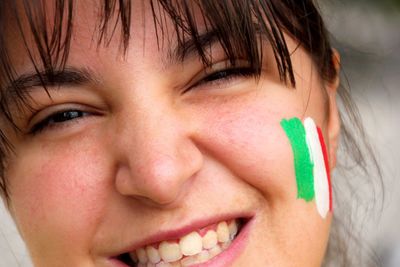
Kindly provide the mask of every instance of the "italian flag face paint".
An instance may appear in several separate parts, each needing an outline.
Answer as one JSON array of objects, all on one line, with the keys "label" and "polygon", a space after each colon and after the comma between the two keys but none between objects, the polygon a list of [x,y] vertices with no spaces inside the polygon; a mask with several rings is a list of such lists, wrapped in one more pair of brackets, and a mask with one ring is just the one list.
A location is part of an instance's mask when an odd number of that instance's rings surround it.
[{"label": "italian flag face paint", "polygon": [[332,194],[327,154],[326,148],[321,130],[315,124],[311,118],[306,118],[303,123],[297,118],[293,118],[288,120],[285,119],[281,121],[281,125],[290,141],[294,157],[294,161],[297,187],[298,192],[297,197],[308,202],[315,199],[316,203],[317,209],[322,218],[326,217],[329,211],[332,211]]}]

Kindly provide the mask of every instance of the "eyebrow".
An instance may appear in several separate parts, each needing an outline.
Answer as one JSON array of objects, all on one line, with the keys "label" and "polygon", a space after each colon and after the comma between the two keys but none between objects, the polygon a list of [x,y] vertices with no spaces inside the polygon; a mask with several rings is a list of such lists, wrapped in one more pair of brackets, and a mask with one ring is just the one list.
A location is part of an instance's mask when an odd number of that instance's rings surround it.
[{"label": "eyebrow", "polygon": [[188,58],[194,56],[199,56],[199,53],[204,50],[205,47],[210,47],[214,44],[219,41],[218,35],[215,30],[211,30],[200,34],[193,38],[191,36],[178,43],[174,48],[169,51],[168,56],[168,62],[172,64],[176,63],[178,60],[183,61]]},{"label": "eyebrow", "polygon": [[55,86],[72,85],[81,85],[89,82],[93,80],[93,77],[90,72],[86,69],[82,69],[72,68],[69,67],[62,70],[57,70],[50,72],[37,72],[24,74],[15,79],[8,88],[12,87],[17,88],[25,89],[27,88],[40,86],[47,87]]},{"label": "eyebrow", "polygon": [[[201,33],[200,33],[193,38],[192,36],[187,36],[189,37],[184,36],[183,41],[179,42],[168,54],[168,63],[173,64],[180,60],[181,62],[190,57],[195,56],[200,56],[206,46],[211,48],[214,44],[219,42],[222,43],[220,35],[217,29],[210,29],[206,31]],[[263,27],[257,22],[253,22],[254,32],[259,35],[263,35]],[[228,38],[234,37],[233,33],[227,33],[229,34]],[[263,41],[270,41],[265,38],[263,38]]]},{"label": "eyebrow", "polygon": [[[3,103],[8,103],[9,101],[13,101],[14,97],[22,96],[34,88],[50,89],[68,86],[81,86],[90,83],[96,83],[95,74],[87,69],[83,69],[68,67],[61,70],[56,70],[49,72],[43,71],[26,73],[19,76],[8,85],[1,89],[4,92],[0,100]],[[216,31],[208,31],[198,35],[195,39],[190,37],[176,44],[167,54],[167,60],[168,64],[175,64],[179,61],[183,61],[188,58],[194,56],[199,56],[199,54],[206,46],[210,47],[219,40]]]},{"label": "eyebrow", "polygon": [[22,96],[30,90],[34,88],[43,88],[47,89],[56,88],[64,86],[81,86],[95,81],[93,73],[87,69],[81,69],[69,67],[61,70],[56,70],[49,72],[44,71],[38,72],[26,73],[19,76],[10,83],[9,85],[2,89],[4,93],[0,101],[4,103],[4,100],[6,103],[12,99],[17,96]]}]

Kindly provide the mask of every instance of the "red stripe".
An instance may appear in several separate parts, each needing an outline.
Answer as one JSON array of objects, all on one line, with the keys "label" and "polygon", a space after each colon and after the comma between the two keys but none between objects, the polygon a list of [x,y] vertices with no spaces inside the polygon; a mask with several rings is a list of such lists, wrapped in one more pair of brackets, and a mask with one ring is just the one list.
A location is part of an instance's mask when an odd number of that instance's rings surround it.
[{"label": "red stripe", "polygon": [[320,128],[318,126],[317,128],[318,134],[324,158],[326,173],[327,173],[329,190],[329,209],[332,213],[333,210],[332,197],[332,188],[331,183],[330,170],[329,166],[327,150],[324,140],[322,132]]}]

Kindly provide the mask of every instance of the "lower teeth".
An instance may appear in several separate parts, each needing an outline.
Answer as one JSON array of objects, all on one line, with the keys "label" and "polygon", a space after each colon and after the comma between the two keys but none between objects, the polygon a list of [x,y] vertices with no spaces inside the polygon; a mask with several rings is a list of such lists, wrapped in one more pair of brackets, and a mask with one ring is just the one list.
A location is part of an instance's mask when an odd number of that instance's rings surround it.
[{"label": "lower teeth", "polygon": [[209,250],[204,250],[201,252],[193,256],[186,257],[186,256],[179,260],[179,261],[167,263],[168,262],[161,261],[155,264],[150,262],[146,263],[138,263],[132,266],[143,267],[184,267],[202,263],[206,262],[218,255],[229,247],[231,243],[231,241],[226,242],[218,244],[211,249]]}]

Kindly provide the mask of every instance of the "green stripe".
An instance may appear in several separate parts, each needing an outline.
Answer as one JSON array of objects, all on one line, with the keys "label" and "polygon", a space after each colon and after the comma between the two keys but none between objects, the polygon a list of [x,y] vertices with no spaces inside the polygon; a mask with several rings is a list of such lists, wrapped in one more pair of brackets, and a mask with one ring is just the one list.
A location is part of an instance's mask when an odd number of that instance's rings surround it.
[{"label": "green stripe", "polygon": [[313,167],[313,163],[311,160],[310,154],[306,140],[306,136],[305,129],[300,119],[296,118],[293,118],[288,120],[284,119],[281,121],[281,125],[285,131],[288,138],[289,138],[292,148],[294,156],[294,160],[296,179],[297,186],[298,192],[297,197],[303,199],[308,202],[314,199],[315,194],[314,190]]}]

